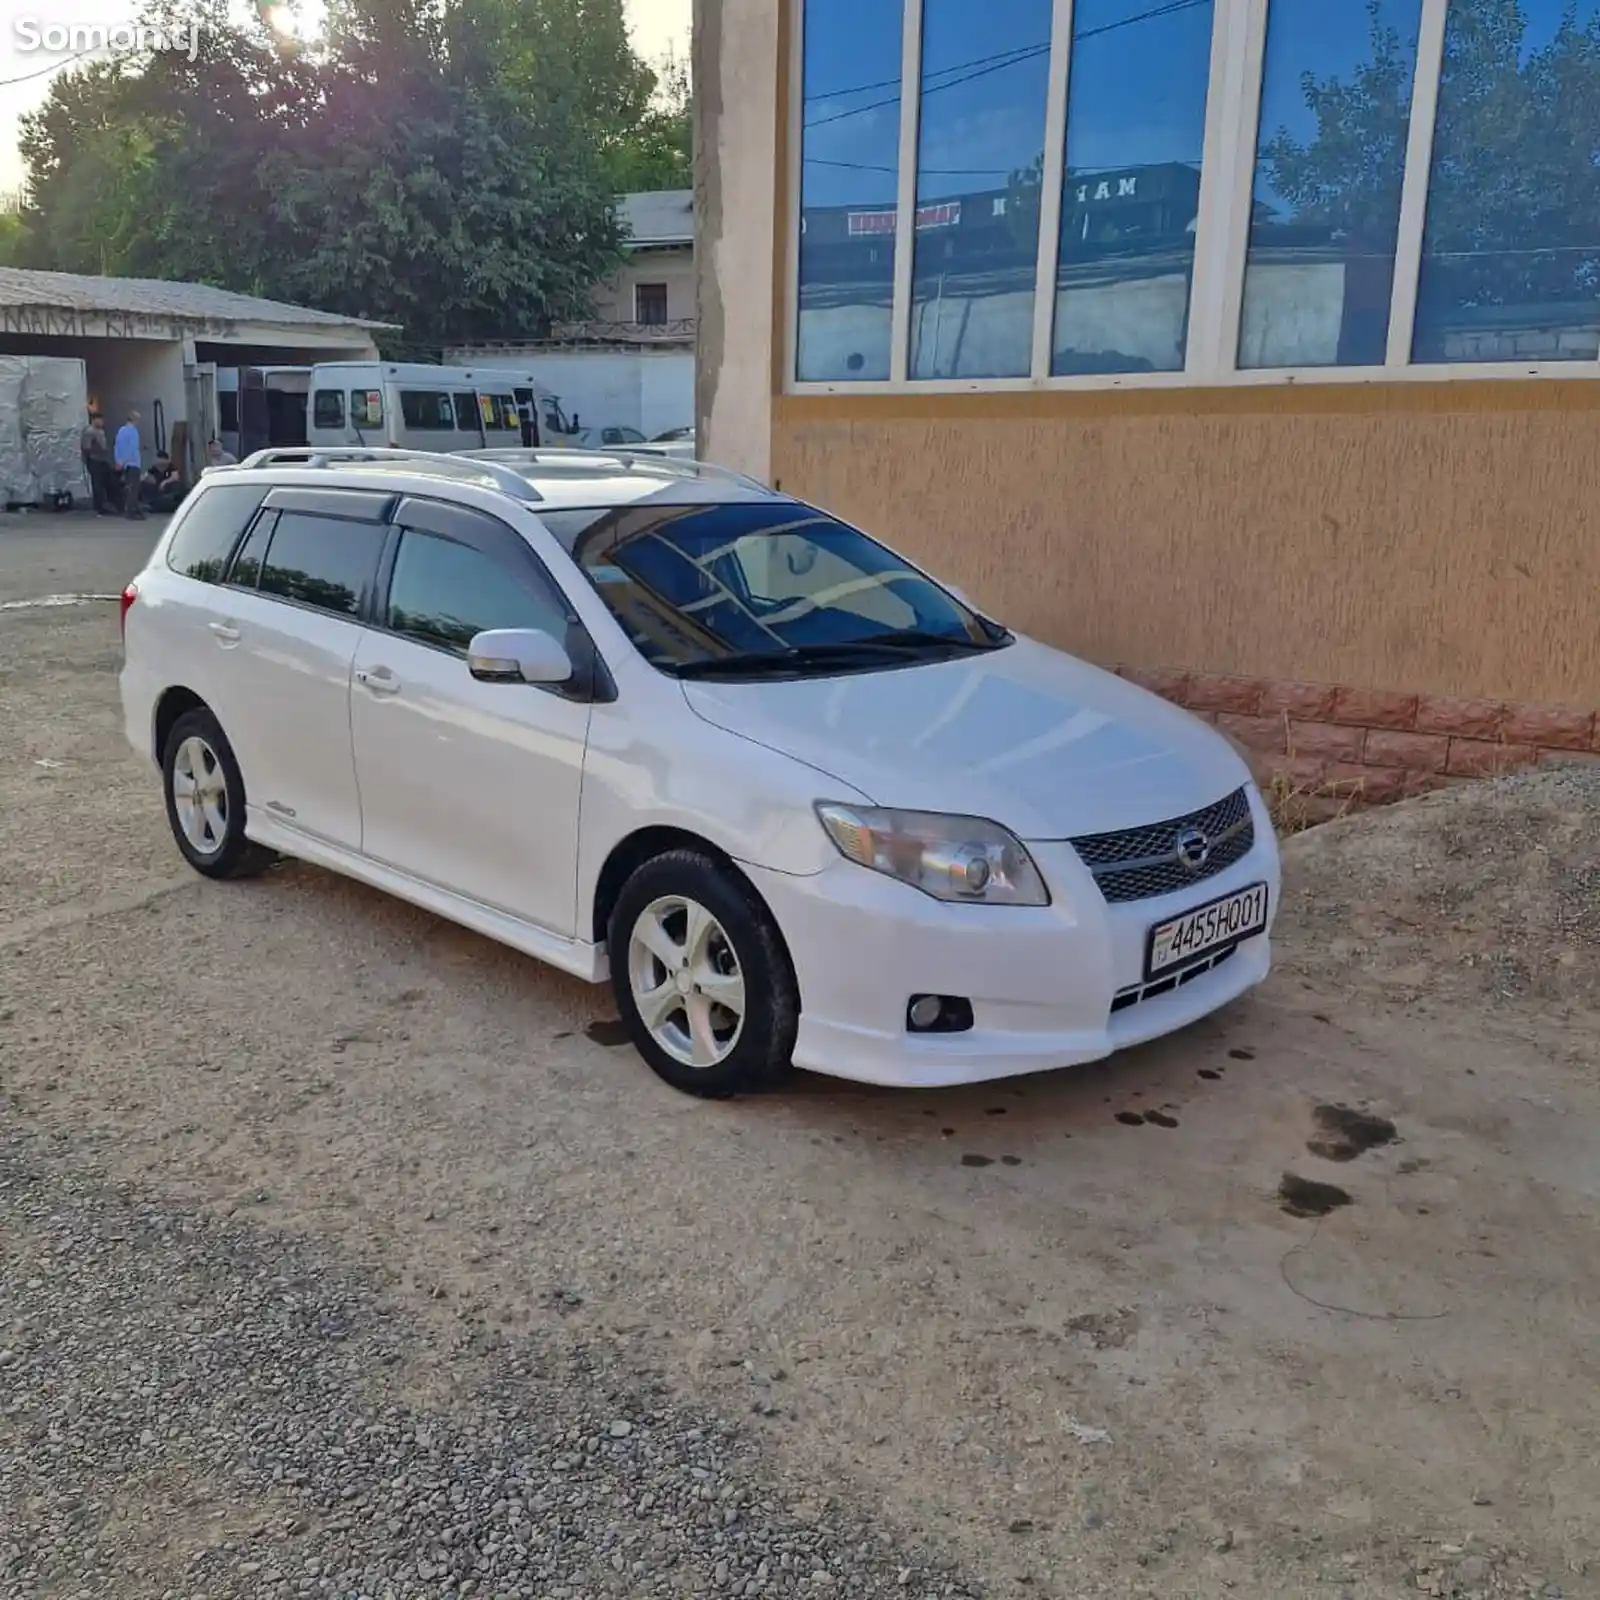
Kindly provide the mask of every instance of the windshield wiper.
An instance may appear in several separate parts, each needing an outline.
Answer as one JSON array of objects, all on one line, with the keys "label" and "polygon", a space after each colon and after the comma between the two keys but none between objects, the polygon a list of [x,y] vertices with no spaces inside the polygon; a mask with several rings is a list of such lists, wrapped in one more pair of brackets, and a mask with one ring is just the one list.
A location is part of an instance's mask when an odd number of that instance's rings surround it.
[{"label": "windshield wiper", "polygon": [[903,661],[915,650],[946,646],[961,650],[985,651],[996,646],[978,643],[964,637],[909,630],[854,640],[800,645],[781,650],[739,653],[675,664],[667,669],[681,678],[805,669],[809,667],[861,667],[889,661]]},{"label": "windshield wiper", "polygon": [[989,639],[981,641],[975,640],[964,634],[951,635],[927,630],[905,629],[874,635],[860,643],[867,645],[902,649],[940,646],[969,651],[987,651],[997,648],[1003,643],[1009,642],[1008,638]]}]

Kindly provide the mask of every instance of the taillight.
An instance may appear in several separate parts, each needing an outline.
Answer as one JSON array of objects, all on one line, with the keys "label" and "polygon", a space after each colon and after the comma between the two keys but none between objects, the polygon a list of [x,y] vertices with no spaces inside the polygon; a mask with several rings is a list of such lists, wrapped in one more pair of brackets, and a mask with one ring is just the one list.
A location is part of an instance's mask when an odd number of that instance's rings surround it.
[{"label": "taillight", "polygon": [[126,627],[126,619],[129,611],[137,598],[138,591],[135,583],[130,582],[121,593],[120,602],[119,624],[122,636],[125,641]]}]

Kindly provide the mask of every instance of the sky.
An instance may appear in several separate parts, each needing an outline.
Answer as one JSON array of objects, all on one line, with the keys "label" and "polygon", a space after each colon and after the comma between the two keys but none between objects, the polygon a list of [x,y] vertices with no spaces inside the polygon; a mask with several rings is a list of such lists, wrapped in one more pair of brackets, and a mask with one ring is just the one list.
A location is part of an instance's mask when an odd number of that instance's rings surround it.
[{"label": "sky", "polygon": [[[24,174],[15,149],[18,118],[44,101],[53,74],[48,69],[61,58],[40,48],[50,40],[41,32],[47,25],[87,25],[111,28],[132,21],[141,9],[136,0],[51,0],[35,5],[32,0],[5,7],[12,20],[0,23],[0,193],[20,187]],[[692,0],[627,0],[627,10],[637,49],[648,59],[657,59],[673,48],[680,56],[687,54]]]}]

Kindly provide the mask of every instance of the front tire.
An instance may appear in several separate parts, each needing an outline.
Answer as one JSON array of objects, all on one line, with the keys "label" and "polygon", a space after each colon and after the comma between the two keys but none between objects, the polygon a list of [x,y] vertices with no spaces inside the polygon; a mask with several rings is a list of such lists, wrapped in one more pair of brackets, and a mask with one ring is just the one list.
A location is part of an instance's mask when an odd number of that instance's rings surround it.
[{"label": "front tire", "polygon": [[274,855],[245,836],[246,802],[244,786],[238,763],[216,717],[204,707],[180,715],[169,733],[163,756],[163,780],[168,819],[179,850],[197,872],[219,880],[257,875],[273,863]]},{"label": "front tire", "polygon": [[708,1099],[768,1089],[789,1070],[800,1014],[798,985],[778,928],[754,889],[731,869],[698,850],[680,849],[658,856],[639,867],[625,885],[610,918],[608,941],[614,990],[621,1015],[641,1056],[662,1079],[681,1091]]}]

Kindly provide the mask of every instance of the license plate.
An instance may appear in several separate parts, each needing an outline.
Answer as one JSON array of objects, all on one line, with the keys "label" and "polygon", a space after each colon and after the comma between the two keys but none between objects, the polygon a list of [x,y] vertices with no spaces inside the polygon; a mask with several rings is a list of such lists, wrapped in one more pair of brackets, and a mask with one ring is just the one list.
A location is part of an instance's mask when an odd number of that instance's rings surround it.
[{"label": "license plate", "polygon": [[1209,952],[1264,932],[1268,921],[1268,885],[1255,884],[1155,926],[1150,932],[1146,972],[1146,981],[1186,965]]}]

